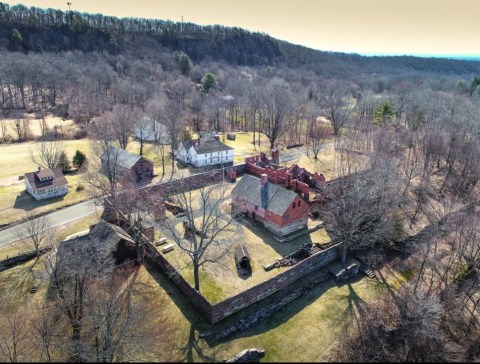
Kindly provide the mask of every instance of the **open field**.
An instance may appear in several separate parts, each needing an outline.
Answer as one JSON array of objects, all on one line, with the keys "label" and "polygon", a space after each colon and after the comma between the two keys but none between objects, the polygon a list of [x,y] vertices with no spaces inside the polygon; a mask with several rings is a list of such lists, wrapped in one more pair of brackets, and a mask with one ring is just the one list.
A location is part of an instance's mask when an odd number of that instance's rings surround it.
[{"label": "open field", "polygon": [[[60,117],[49,115],[45,117],[45,122],[47,127],[51,132],[56,127],[59,133],[63,135],[68,138],[73,136],[79,129],[72,119],[68,120],[64,120]],[[41,119],[35,119],[35,114],[25,114],[25,119],[29,119],[29,126],[30,136],[36,139],[42,135],[41,126]],[[15,139],[14,122],[16,120],[7,118],[8,119],[1,119],[0,122],[7,124],[7,134],[11,139]]]}]

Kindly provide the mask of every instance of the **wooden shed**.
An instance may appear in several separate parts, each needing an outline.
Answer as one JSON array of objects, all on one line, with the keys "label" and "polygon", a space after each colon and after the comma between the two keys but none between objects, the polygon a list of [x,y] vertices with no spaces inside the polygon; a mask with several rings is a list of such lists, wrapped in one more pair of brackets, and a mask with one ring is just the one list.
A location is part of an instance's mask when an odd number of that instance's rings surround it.
[{"label": "wooden shed", "polygon": [[251,270],[250,257],[248,252],[244,245],[240,244],[235,249],[235,259],[236,265],[239,270]]}]

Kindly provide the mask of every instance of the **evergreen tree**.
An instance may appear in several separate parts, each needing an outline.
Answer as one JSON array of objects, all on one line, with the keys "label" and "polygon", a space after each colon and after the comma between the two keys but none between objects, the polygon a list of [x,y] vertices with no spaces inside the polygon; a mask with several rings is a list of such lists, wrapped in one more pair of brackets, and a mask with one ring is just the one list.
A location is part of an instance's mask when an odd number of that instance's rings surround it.
[{"label": "evergreen tree", "polygon": [[393,107],[388,100],[384,101],[382,105],[375,109],[374,114],[374,118],[375,122],[383,124],[385,124],[391,121],[395,115],[395,111]]},{"label": "evergreen tree", "polygon": [[178,52],[175,52],[175,58],[180,71],[182,75],[187,76],[190,74],[191,67],[191,63],[190,59],[186,53],[180,51],[176,51]]},{"label": "evergreen tree", "polygon": [[72,163],[74,167],[80,169],[83,164],[86,160],[86,157],[84,153],[78,150],[76,150],[76,152],[73,158]]},{"label": "evergreen tree", "polygon": [[207,72],[202,78],[202,83],[203,91],[208,93],[211,88],[215,89],[217,86],[217,81],[216,77],[213,73]]},{"label": "evergreen tree", "polygon": [[57,167],[61,168],[64,173],[70,170],[71,168],[71,166],[67,156],[65,152],[63,150],[60,154],[58,164],[57,162]]}]

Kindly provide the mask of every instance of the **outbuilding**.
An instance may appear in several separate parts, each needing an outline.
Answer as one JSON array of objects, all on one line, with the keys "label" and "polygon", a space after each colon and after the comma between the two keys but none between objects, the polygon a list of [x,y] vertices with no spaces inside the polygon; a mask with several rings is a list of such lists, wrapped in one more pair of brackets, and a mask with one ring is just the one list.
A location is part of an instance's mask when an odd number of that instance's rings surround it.
[{"label": "outbuilding", "polygon": [[251,271],[251,266],[249,253],[243,244],[239,244],[235,249],[235,259],[236,265],[239,270],[246,270]]}]

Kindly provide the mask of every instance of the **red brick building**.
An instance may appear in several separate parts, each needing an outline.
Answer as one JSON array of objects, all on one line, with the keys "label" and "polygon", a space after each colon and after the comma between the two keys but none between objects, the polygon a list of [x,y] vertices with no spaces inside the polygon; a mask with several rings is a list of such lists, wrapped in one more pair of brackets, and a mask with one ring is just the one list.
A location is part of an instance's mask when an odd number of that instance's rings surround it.
[{"label": "red brick building", "polygon": [[295,181],[303,183],[311,187],[319,188],[323,187],[325,183],[325,179],[323,175],[316,172],[312,173],[294,163],[291,167],[280,167],[276,162],[279,158],[278,151],[274,150],[272,153],[272,159],[268,159],[264,152],[256,156],[245,158],[247,173],[257,176],[265,173],[268,177],[268,181],[275,184],[282,184],[287,187],[298,188],[292,185]]},{"label": "red brick building", "polygon": [[119,172],[126,173],[132,173],[138,180],[152,178],[154,174],[154,169],[153,162],[144,157],[116,147],[110,147],[107,151],[102,154],[101,159],[104,171],[110,171],[115,168],[119,168]]},{"label": "red brick building", "polygon": [[259,221],[269,230],[281,236],[285,235],[307,226],[309,208],[308,195],[308,185],[297,181],[292,184],[301,186],[301,191],[297,190],[287,189],[282,186],[268,182],[268,174],[262,174],[260,178],[247,174],[245,174],[232,191],[231,196],[233,205],[253,219]]}]

